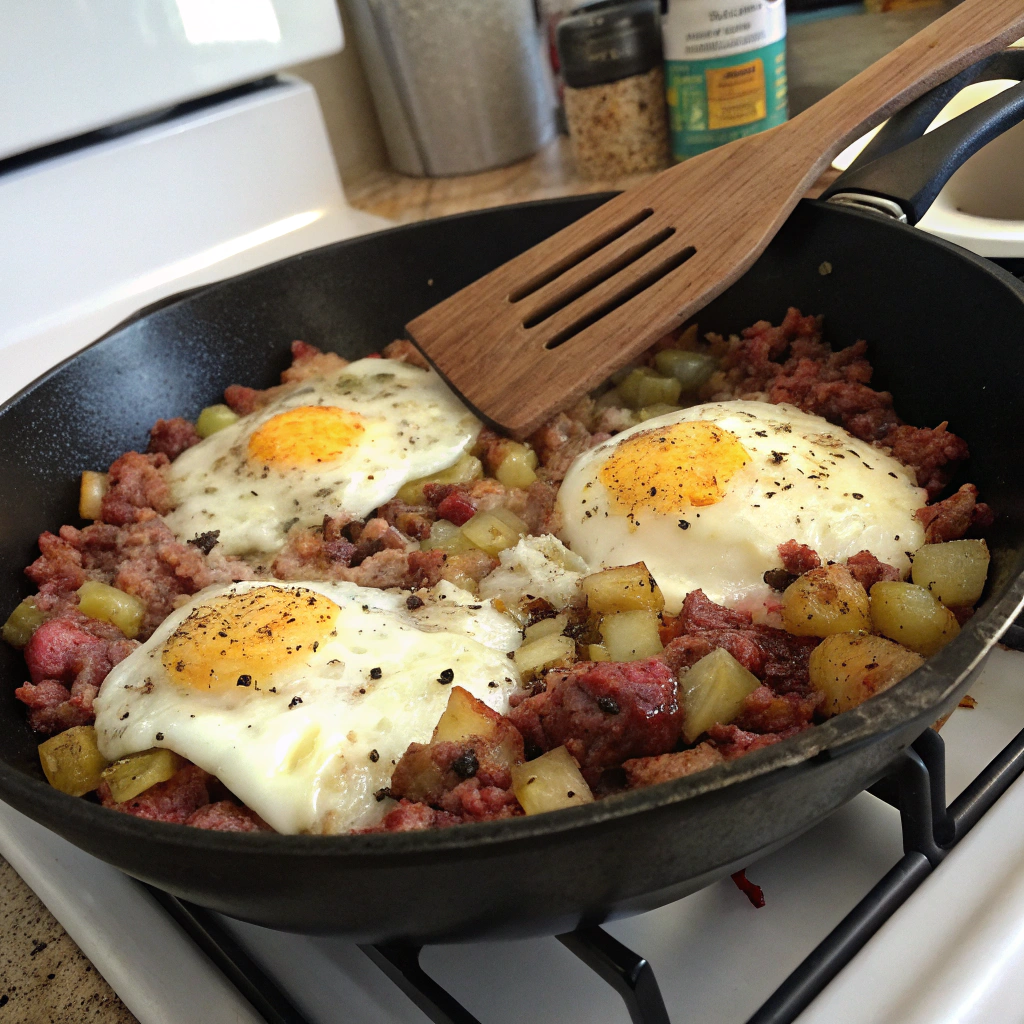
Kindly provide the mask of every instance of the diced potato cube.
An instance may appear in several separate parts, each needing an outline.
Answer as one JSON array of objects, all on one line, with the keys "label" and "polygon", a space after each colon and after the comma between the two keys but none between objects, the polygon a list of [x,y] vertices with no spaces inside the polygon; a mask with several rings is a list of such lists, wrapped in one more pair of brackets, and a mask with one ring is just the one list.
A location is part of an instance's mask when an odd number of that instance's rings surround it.
[{"label": "diced potato cube", "polygon": [[79,512],[80,518],[94,520],[100,518],[102,511],[102,500],[108,488],[108,474],[91,471],[82,471],[80,487]]},{"label": "diced potato cube", "polygon": [[426,800],[444,791],[444,774],[434,760],[432,747],[428,744],[413,743],[403,753],[392,776],[392,789],[400,793],[401,797],[416,802]]},{"label": "diced potato cube", "polygon": [[611,660],[608,652],[603,644],[588,644],[588,657],[591,662],[606,662]]},{"label": "diced potato cube", "polygon": [[524,679],[534,678],[545,669],[571,665],[575,660],[575,643],[571,638],[560,635],[549,635],[537,640],[524,644],[515,651],[513,660]]},{"label": "diced potato cube", "polygon": [[638,420],[643,421],[678,411],[680,407],[675,405],[662,403],[642,408],[637,414]]},{"label": "diced potato cube", "polygon": [[172,751],[165,748],[153,748],[147,751],[133,754],[114,762],[102,772],[102,778],[109,786],[112,798],[119,803],[132,799],[153,786],[171,779],[182,766],[182,759]]},{"label": "diced potato cube", "polygon": [[912,578],[914,583],[927,589],[943,604],[949,607],[971,607],[980,599],[987,576],[990,557],[985,540],[962,539],[943,543],[925,545],[916,552],[913,559]]},{"label": "diced potato cube", "polygon": [[506,446],[504,456],[495,473],[498,480],[505,486],[526,489],[538,478],[534,471],[539,463],[536,451],[526,445],[513,442]]},{"label": "diced potato cube", "polygon": [[643,561],[630,565],[607,569],[584,578],[581,583],[590,610],[598,614],[637,610],[662,611],[665,605],[663,594]]},{"label": "diced potato cube", "polygon": [[518,800],[527,815],[593,802],[594,798],[575,761],[563,745],[533,760],[513,767],[511,771],[514,791]]},{"label": "diced potato cube", "polygon": [[432,524],[429,536],[421,541],[421,550],[429,550],[438,548],[450,555],[472,550],[476,547],[465,536],[459,527],[445,519],[438,519]]},{"label": "diced potato cube", "polygon": [[604,616],[600,624],[600,634],[611,661],[620,662],[639,660],[657,655],[663,648],[659,632],[660,619],[656,612],[645,610],[635,610],[612,613]]},{"label": "diced potato cube", "polygon": [[93,726],[75,726],[41,743],[38,749],[42,769],[50,785],[64,793],[78,797],[94,790],[100,785],[107,762],[98,749],[96,731]]},{"label": "diced potato cube", "polygon": [[745,698],[760,686],[759,680],[724,649],[718,648],[699,660],[681,677],[680,686],[684,693],[685,716],[683,734],[686,743],[691,743],[715,723],[728,724],[739,714]]},{"label": "diced potato cube", "polygon": [[22,601],[12,612],[4,624],[2,631],[3,639],[9,644],[17,648],[22,648],[27,645],[36,629],[45,621],[45,614],[35,606],[34,599],[30,597]]},{"label": "diced potato cube", "polygon": [[132,639],[138,634],[146,611],[145,605],[136,597],[114,587],[94,581],[87,581],[78,589],[79,609],[87,617],[109,622],[116,626],[127,638]]},{"label": "diced potato cube", "polygon": [[784,591],[782,599],[782,618],[785,629],[795,635],[824,637],[836,633],[871,629],[871,619],[867,592],[845,566],[836,564],[813,569],[799,577]]},{"label": "diced potato cube", "polygon": [[639,366],[631,369],[616,386],[622,406],[634,409],[640,408],[643,403],[640,399],[639,389],[640,381],[646,378],[658,376],[657,371],[647,366]]},{"label": "diced potato cube", "polygon": [[[609,379],[616,386],[620,385],[634,370],[638,368],[636,362],[634,361],[618,369],[610,374]],[[653,372],[647,368],[643,368],[645,372]]]},{"label": "diced potato cube", "polygon": [[474,596],[478,596],[480,592],[480,582],[468,571],[459,567],[458,561],[447,564],[443,571],[442,579]]},{"label": "diced potato cube", "polygon": [[660,403],[675,404],[679,397],[682,385],[675,377],[665,377],[648,367],[636,367],[617,388],[624,403],[630,408],[638,409]]},{"label": "diced potato cube", "polygon": [[921,656],[888,639],[865,633],[842,633],[829,636],[810,654],[809,673],[811,686],[826,693],[826,700],[820,711],[827,716],[831,716],[855,707],[873,695],[886,689],[908,675],[924,662]]},{"label": "diced potato cube", "polygon": [[550,635],[557,635],[562,633],[568,623],[568,616],[565,612],[553,617],[542,619],[525,628],[524,633],[524,642],[529,643]]},{"label": "diced potato cube", "polygon": [[490,738],[496,733],[497,727],[493,711],[488,715],[489,708],[461,686],[455,685],[452,689],[447,705],[434,730],[431,742],[461,742],[472,736]]},{"label": "diced potato cube", "polygon": [[472,543],[494,557],[507,548],[514,547],[528,531],[527,525],[513,513],[503,507],[498,507],[488,511],[477,513],[461,527],[464,537]]},{"label": "diced potato cube", "polygon": [[196,422],[196,430],[200,437],[204,439],[238,421],[239,415],[224,404],[214,404],[203,409]]},{"label": "diced potato cube", "polygon": [[882,581],[872,587],[870,602],[871,617],[875,631],[926,657],[936,653],[958,634],[960,628],[955,616],[928,590],[913,583]]},{"label": "diced potato cube", "polygon": [[[431,743],[448,742],[463,742],[474,736],[479,737],[488,742],[488,758],[511,769],[522,758],[522,748],[514,729],[501,721],[499,715],[463,688],[454,685],[445,711],[440,718],[432,736]],[[424,765],[424,783],[431,787],[436,776],[431,774],[430,768]]]},{"label": "diced potato cube", "polygon": [[408,505],[419,505],[425,502],[424,486],[429,483],[440,484],[465,484],[481,478],[483,474],[483,466],[478,458],[464,453],[454,465],[434,474],[408,482],[399,489],[397,497]]},{"label": "diced potato cube", "polygon": [[703,384],[707,382],[718,367],[718,361],[710,355],[694,351],[682,351],[678,349],[665,349],[655,355],[655,363],[660,373],[677,379],[680,383],[682,392],[688,394],[696,393]]}]

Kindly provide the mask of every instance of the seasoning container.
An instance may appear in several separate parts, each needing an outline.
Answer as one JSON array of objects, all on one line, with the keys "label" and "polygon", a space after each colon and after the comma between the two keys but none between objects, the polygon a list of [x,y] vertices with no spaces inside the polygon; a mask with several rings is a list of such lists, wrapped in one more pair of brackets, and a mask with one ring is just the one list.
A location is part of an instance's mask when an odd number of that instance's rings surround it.
[{"label": "seasoning container", "polygon": [[678,161],[783,123],[788,115],[785,0],[738,0],[724,5],[720,0],[671,0],[663,26],[673,157]]},{"label": "seasoning container", "polygon": [[524,159],[555,138],[554,96],[534,0],[346,0],[392,167],[414,176],[438,176],[474,173]]},{"label": "seasoning container", "polygon": [[592,179],[611,179],[634,173],[661,169],[670,163],[659,6],[656,0],[589,4],[582,12],[562,19],[557,28],[557,46],[564,86],[563,100],[573,154],[580,175]]}]

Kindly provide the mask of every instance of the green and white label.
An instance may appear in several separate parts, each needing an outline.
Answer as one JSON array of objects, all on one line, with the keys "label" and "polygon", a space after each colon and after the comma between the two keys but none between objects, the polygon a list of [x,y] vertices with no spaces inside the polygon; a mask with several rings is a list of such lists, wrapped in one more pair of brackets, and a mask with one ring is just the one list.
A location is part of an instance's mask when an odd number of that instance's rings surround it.
[{"label": "green and white label", "polygon": [[666,64],[666,80],[674,156],[678,161],[781,123],[788,117],[785,35],[785,0],[741,0],[731,3],[720,0],[673,0],[663,24]]}]

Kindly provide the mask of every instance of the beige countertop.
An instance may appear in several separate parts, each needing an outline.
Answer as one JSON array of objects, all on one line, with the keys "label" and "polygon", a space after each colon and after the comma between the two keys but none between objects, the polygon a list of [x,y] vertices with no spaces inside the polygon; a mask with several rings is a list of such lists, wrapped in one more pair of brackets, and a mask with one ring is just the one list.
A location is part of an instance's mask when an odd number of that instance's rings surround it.
[{"label": "beige countertop", "polygon": [[[508,204],[625,189],[650,177],[648,173],[598,181],[582,179],[576,172],[568,139],[559,138],[530,158],[507,167],[467,176],[444,178],[414,178],[391,171],[374,172],[347,186],[346,193],[350,203],[360,209],[404,224],[427,219]],[[808,195],[815,196],[835,177],[832,171],[823,176]]]},{"label": "beige countertop", "polygon": [[136,1019],[122,1003],[69,936],[7,862],[0,858],[0,1015],[0,1024],[135,1024]]}]

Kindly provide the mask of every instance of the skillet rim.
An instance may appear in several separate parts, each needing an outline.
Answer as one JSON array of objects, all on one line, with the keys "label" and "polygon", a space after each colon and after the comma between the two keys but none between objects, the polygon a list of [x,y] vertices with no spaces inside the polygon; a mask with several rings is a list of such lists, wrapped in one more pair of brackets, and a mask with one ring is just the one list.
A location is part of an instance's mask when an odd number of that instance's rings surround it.
[{"label": "skillet rim", "polygon": [[[472,824],[472,828],[429,829],[402,833],[311,835],[218,832],[147,820],[110,810],[88,800],[68,796],[0,759],[0,798],[38,822],[37,807],[47,811],[46,820],[68,820],[75,825],[197,851],[289,855],[301,858],[329,856],[356,861],[368,858],[420,856],[466,848],[530,842],[556,833],[598,826],[603,823],[650,812],[735,787],[754,786],[776,772],[812,767],[815,757],[839,758],[867,743],[878,743],[920,725],[923,730],[957,693],[1024,606],[1024,570],[1011,580],[997,599],[989,598],[952,643],[904,680],[868,702],[797,735],[704,772],[598,800],[593,803],[538,815]],[[237,281],[332,250],[357,246],[365,239],[398,232],[409,234],[426,224],[464,220],[489,213],[568,204],[585,205],[618,193],[598,193],[504,205],[396,227],[311,249],[238,274],[167,296],[138,310],[93,341],[44,372],[0,405],[0,419],[80,356],[145,317]],[[1015,294],[1024,312],[1024,284],[1001,267],[944,239],[927,235],[927,241],[986,272]],[[919,230],[869,214],[816,200],[801,200],[841,217],[856,217],[922,238]]]}]

